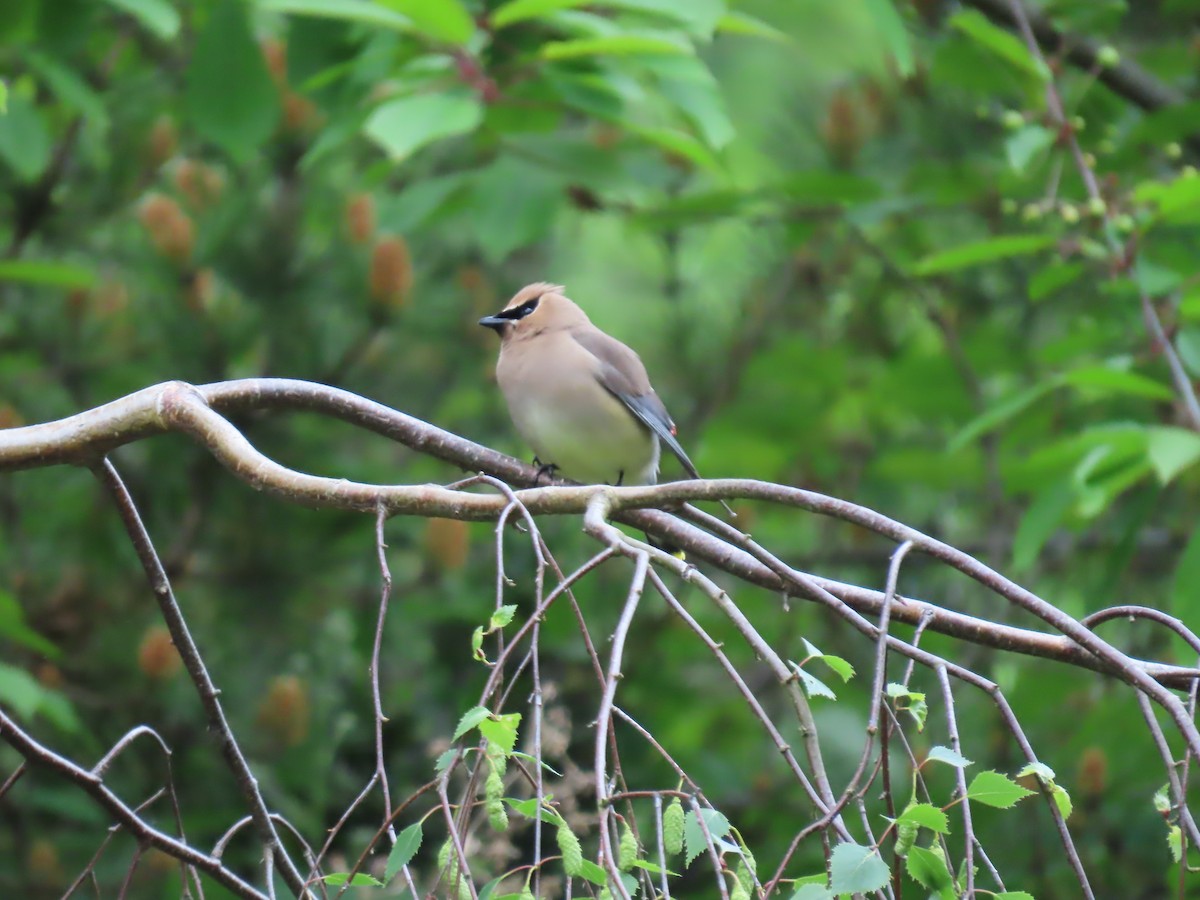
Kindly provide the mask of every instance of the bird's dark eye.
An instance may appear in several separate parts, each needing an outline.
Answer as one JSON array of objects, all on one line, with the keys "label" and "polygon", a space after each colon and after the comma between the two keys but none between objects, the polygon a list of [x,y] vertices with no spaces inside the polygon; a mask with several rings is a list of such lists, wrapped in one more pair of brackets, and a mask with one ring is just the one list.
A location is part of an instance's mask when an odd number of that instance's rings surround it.
[{"label": "bird's dark eye", "polygon": [[513,310],[514,316],[512,317],[516,319],[523,318],[532,313],[537,307],[540,301],[540,297],[525,302]]}]

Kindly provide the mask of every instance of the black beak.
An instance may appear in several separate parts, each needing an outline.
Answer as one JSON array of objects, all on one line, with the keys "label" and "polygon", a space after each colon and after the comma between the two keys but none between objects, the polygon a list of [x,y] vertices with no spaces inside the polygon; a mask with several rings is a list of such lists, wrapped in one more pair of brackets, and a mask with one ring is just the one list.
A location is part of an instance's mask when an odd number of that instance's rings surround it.
[{"label": "black beak", "polygon": [[498,332],[502,330],[504,326],[511,323],[511,319],[502,317],[497,315],[485,316],[479,320],[478,324],[482,326],[494,329]]},{"label": "black beak", "polygon": [[496,330],[499,334],[505,326],[510,324],[515,320],[522,316],[514,310],[506,309],[496,314],[484,317],[479,320],[478,324]]}]

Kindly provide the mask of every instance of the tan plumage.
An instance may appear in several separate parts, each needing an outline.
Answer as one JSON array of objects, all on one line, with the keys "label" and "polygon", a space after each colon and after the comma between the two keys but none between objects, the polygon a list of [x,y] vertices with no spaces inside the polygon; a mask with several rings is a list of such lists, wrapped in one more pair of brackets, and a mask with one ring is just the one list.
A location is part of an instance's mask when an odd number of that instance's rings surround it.
[{"label": "tan plumage", "polygon": [[674,424],[649,381],[644,365],[632,349],[596,328],[583,311],[563,294],[562,286],[536,282],[520,290],[500,313],[480,319],[480,324],[497,330],[502,340],[496,375],[515,425],[543,465],[554,465],[564,476],[583,483],[643,484],[656,482],[661,442],[665,443],[693,478],[700,476],[674,437]]}]

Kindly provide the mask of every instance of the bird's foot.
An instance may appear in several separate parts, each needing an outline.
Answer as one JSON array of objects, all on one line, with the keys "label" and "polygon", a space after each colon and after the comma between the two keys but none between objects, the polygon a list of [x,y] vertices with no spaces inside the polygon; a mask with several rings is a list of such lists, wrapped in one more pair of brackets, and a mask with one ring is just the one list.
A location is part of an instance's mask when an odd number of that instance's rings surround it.
[{"label": "bird's foot", "polygon": [[554,477],[559,467],[553,463],[544,464],[535,456],[533,460],[533,465],[537,467],[537,472],[535,476],[535,487],[540,485],[540,482],[543,477]]}]

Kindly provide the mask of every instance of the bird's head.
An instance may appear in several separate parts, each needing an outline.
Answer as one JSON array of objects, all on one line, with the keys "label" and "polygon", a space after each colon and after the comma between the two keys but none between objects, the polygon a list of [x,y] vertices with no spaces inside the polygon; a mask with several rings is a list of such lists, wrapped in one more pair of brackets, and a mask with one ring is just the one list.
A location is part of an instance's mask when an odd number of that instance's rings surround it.
[{"label": "bird's head", "polygon": [[570,328],[590,323],[582,309],[564,295],[562,286],[548,283],[535,283],[522,288],[500,312],[480,319],[478,324],[496,330],[504,342],[549,331]]}]

